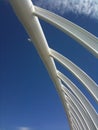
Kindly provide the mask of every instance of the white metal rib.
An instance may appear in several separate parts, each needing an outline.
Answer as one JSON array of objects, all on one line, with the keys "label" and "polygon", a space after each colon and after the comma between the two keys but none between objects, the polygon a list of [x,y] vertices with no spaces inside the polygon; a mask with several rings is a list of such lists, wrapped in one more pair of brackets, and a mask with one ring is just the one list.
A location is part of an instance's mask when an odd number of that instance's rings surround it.
[{"label": "white metal rib", "polygon": [[80,113],[81,111],[81,115],[82,114],[84,119],[85,119],[86,122],[88,127],[89,127],[90,130],[96,130],[97,129],[93,122],[92,121],[89,115],[88,116],[88,112],[87,114],[84,108],[83,110],[83,108],[75,96],[63,85],[62,86],[62,90],[74,104],[77,108]]},{"label": "white metal rib", "polygon": [[72,118],[73,123],[76,128],[76,130],[82,130],[82,129],[79,125],[76,120],[76,116],[75,118],[71,112],[70,114]]},{"label": "white metal rib", "polygon": [[54,61],[52,57],[50,57],[49,52],[50,54],[49,50],[50,51],[48,44],[43,31],[38,19],[36,16],[32,16],[32,12],[34,11],[34,7],[32,1],[30,0],[10,0],[10,2],[17,16],[24,27],[26,31],[30,37],[31,41],[33,41],[33,43],[36,49],[44,64],[53,82],[60,97],[64,107],[69,123],[70,129],[73,130],[72,127],[72,123],[70,119],[70,114],[69,116],[67,105],[66,105],[63,93],[61,93],[61,85],[60,81],[57,77],[56,68]]},{"label": "white metal rib", "polygon": [[45,9],[39,8],[41,7],[33,6],[35,7],[35,11],[32,13],[35,15],[47,22],[51,24],[59,29],[70,36],[83,46],[88,49],[91,53],[97,57],[98,57],[98,38],[93,35],[84,29],[71,22],[66,19],[59,16]]},{"label": "white metal rib", "polygon": [[[36,7],[32,4],[31,0],[10,0],[10,2],[17,16],[23,25],[30,37],[33,42],[33,43],[46,67],[50,76],[56,87],[56,91],[57,90],[65,109],[68,119],[71,130],[72,130],[72,123],[70,119],[69,110],[67,107],[66,102],[66,100],[63,92],[65,92],[65,90],[64,90],[62,89],[60,80],[57,76],[57,70],[54,61],[52,57],[53,57],[62,63],[62,62],[66,60],[62,58],[61,62],[60,59],[62,56],[57,56],[57,54],[56,53],[56,58],[53,53],[50,53],[53,51],[50,51],[47,41],[45,37],[42,29],[38,19],[35,15],[42,18],[48,22],[49,22],[63,31],[72,37],[80,43],[95,55],[98,56],[98,44],[95,43],[98,43],[98,38],[95,37],[86,31],[82,29],[82,30],[72,23],[66,20],[65,19],[67,27],[65,28],[63,27],[65,24],[61,26],[59,25],[64,21],[63,17],[62,19],[58,16],[54,16],[56,20],[54,20],[53,15],[49,11],[49,19],[46,18],[48,18],[48,14],[45,16],[45,10],[42,17],[42,12],[38,12]],[[98,89],[98,87],[92,80],[78,68],[79,69],[78,71],[80,74],[78,74],[78,76],[75,77],[81,78],[81,74],[81,71],[83,75],[87,77],[83,78],[82,79],[82,83],[85,84],[86,87],[92,83],[91,85],[95,85],[93,89],[90,85],[90,90],[89,90],[91,93],[95,98],[98,102],[98,95],[96,94]],[[92,120],[88,119],[88,113],[86,116],[84,115],[85,111],[82,108],[77,101],[72,99],[72,94],[71,96],[70,92],[66,92],[68,96],[73,102],[77,107],[76,103],[78,103],[78,107],[77,108],[83,115],[86,120],[87,118],[87,123],[88,123],[91,130],[95,130],[94,124],[93,124]],[[69,70],[77,76],[77,73],[75,74],[73,70],[73,72],[71,71],[76,67],[76,71],[77,71],[77,67],[75,65],[72,64],[70,69]],[[87,83],[86,85],[86,81],[87,81],[91,82],[89,84]],[[76,33],[74,32],[75,30],[76,28]],[[86,78],[90,80],[88,80],[84,79]],[[48,12],[46,10],[46,12],[47,14]],[[86,39],[85,37],[86,34]],[[91,90],[94,89],[93,91]],[[79,36],[78,34],[79,32]],[[94,92],[96,91],[96,93]],[[79,109],[80,107],[80,111]],[[39,7],[38,8],[39,10]],[[65,63],[64,64],[65,66]]]},{"label": "white metal rib", "polygon": [[72,117],[75,121],[75,122],[77,125],[79,130],[83,130],[83,126],[82,126],[80,121],[77,117],[77,116],[73,110],[74,109],[70,108],[70,112]]},{"label": "white metal rib", "polygon": [[65,67],[73,74],[76,75],[74,76],[78,78],[78,79],[85,87],[91,94],[98,103],[98,86],[87,74],[72,62],[70,60],[59,53],[52,49],[50,49],[50,55],[63,65]]},{"label": "white metal rib", "polygon": [[63,74],[59,71],[58,70],[57,74],[59,78],[63,81],[74,94],[81,103],[88,113],[91,118],[93,122],[96,126],[97,128],[98,126],[98,116],[95,110],[91,104],[85,96],[78,88],[79,87],[75,87],[77,86],[69,79]]},{"label": "white metal rib", "polygon": [[74,103],[69,99],[67,95],[66,94],[65,98],[68,103],[69,106],[74,109],[74,110],[78,117],[84,128],[84,130],[90,130],[87,124],[87,122],[80,111],[77,109],[76,105],[74,105]]},{"label": "white metal rib", "polygon": [[[80,128],[80,130],[85,130],[85,128],[83,122],[82,123],[79,117],[79,114],[78,116],[75,110],[70,104],[67,99],[68,106],[70,113],[74,114],[72,115],[76,117],[76,120]],[[68,98],[67,96],[66,98]],[[86,130],[87,130],[87,129],[86,128]]]}]

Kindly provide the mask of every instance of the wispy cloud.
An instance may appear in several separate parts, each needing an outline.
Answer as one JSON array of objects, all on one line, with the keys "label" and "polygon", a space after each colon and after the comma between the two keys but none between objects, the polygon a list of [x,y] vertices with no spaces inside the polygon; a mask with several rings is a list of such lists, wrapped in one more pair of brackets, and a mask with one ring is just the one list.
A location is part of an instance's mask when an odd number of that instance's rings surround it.
[{"label": "wispy cloud", "polygon": [[72,12],[76,14],[83,14],[93,18],[98,19],[98,0],[39,0],[35,3],[38,5],[44,8],[51,9],[49,10],[54,10],[55,12],[55,10],[62,14],[70,12]]},{"label": "wispy cloud", "polygon": [[17,130],[37,130],[34,128],[26,127],[20,126],[22,127],[17,127]]},{"label": "wispy cloud", "polygon": [[30,128],[26,127],[18,127],[17,130],[32,130]]}]

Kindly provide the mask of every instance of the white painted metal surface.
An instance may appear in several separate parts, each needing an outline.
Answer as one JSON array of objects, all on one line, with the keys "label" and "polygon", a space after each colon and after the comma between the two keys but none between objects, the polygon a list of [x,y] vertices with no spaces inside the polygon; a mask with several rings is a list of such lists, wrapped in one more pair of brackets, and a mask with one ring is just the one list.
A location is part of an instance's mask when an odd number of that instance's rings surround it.
[{"label": "white painted metal surface", "polygon": [[65,94],[66,95],[67,95],[70,100],[71,100],[78,110],[80,112],[81,112],[82,115],[84,119],[87,124],[87,125],[89,128],[91,130],[93,129],[96,130],[96,127],[93,122],[89,115],[86,111],[87,110],[83,109],[82,105],[78,102],[78,99],[66,88],[63,84],[62,86],[62,90]]},{"label": "white painted metal surface", "polygon": [[[61,55],[57,52],[49,48],[48,43],[46,39],[38,18],[40,18],[53,25],[67,34],[73,38],[86,48],[93,54],[97,57],[98,57],[98,38],[91,34],[85,30],[67,20],[59,16],[48,11],[35,6],[33,4],[31,0],[10,0],[10,2],[17,16],[24,27],[40,56],[52,80],[60,97],[62,102],[69,121],[70,129],[73,130],[77,128],[80,130],[84,129],[85,130],[97,130],[98,128],[98,115],[91,104],[90,103],[78,88],[68,79],[57,70],[54,59],[58,61],[62,64],[82,82],[85,87],[90,93],[97,102],[98,102],[98,86],[89,76],[73,63],[66,58]],[[70,88],[68,90],[66,86],[63,86],[62,81]]]},{"label": "white painted metal surface", "polygon": [[86,121],[83,116],[81,112],[79,112],[79,111],[72,101],[69,99],[67,95],[65,97],[69,106],[72,108],[78,117],[84,129],[85,130],[89,130],[89,128],[86,122]]},{"label": "white painted metal surface", "polygon": [[34,14],[44,20],[48,22],[53,25],[59,29],[73,38],[79,43],[85,47],[93,54],[97,57],[98,57],[98,38],[93,35],[82,28],[74,24],[66,19],[63,18],[44,9],[40,8],[35,6],[35,10]]},{"label": "white painted metal surface", "polygon": [[93,122],[96,126],[97,128],[98,124],[98,117],[96,112],[93,107],[87,99],[83,94],[78,88],[79,87],[76,87],[74,83],[73,83],[65,76],[60,72],[58,70],[58,76],[68,87],[73,93],[77,98],[78,100],[82,105],[91,118]]},{"label": "white painted metal surface", "polygon": [[86,73],[73,63],[65,57],[60,54],[54,50],[51,49],[50,52],[51,50],[50,55],[58,61],[63,65],[65,66],[63,67],[65,67],[73,74],[80,80],[80,82],[84,83],[82,84],[87,88],[85,89],[89,89],[88,90],[92,95],[97,102],[98,102],[98,86]]}]

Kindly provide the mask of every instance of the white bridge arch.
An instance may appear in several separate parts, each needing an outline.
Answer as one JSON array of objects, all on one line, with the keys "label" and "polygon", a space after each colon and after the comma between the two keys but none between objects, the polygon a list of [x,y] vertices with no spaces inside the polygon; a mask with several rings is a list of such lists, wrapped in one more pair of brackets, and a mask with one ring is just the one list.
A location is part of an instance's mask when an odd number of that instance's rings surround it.
[{"label": "white bridge arch", "polygon": [[[68,59],[49,47],[43,31],[39,22],[39,18],[40,18],[49,23],[53,25],[74,39],[83,46],[95,56],[98,57],[98,38],[93,35],[85,30],[76,25],[69,21],[61,17],[46,10],[33,5],[32,1],[30,0],[10,0],[10,2],[17,16],[23,25],[27,32],[30,38],[38,52],[44,64],[45,65],[52,80],[60,97],[67,115],[70,127],[71,130],[77,130],[75,129],[82,130],[97,130],[98,128],[98,115],[95,109],[94,108],[85,96],[78,88],[78,87],[63,74],[58,70],[57,70],[54,59],[61,63],[65,68],[66,68],[81,82],[91,95],[96,101],[98,104],[98,85],[82,70]],[[63,82],[64,84],[61,83]]]}]

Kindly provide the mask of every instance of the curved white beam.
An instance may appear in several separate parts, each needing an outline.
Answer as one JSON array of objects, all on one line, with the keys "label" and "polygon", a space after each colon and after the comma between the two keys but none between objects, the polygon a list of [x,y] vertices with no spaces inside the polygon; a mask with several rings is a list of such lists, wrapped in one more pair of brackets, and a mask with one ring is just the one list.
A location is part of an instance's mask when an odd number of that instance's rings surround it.
[{"label": "curved white beam", "polygon": [[[77,109],[76,107],[73,106],[73,103],[71,102],[71,100],[69,100],[69,98],[67,97],[67,95],[65,95],[65,97],[67,102],[67,106],[68,106],[70,114],[73,113],[77,120],[78,120],[79,125],[81,127],[81,130],[84,130],[89,128],[84,127],[84,124],[83,123],[85,123],[83,118],[83,121],[81,120],[81,115],[80,114],[78,115],[75,109],[75,108]],[[80,115],[80,118],[79,115]],[[72,104],[71,103],[72,103]]]},{"label": "curved white beam", "polygon": [[59,71],[57,73],[58,77],[62,80],[73,93],[81,103],[86,110],[93,121],[93,122],[96,126],[97,128],[98,124],[98,116],[95,110],[88,100],[85,96],[78,88],[79,87],[76,87],[74,83],[71,82],[73,81],[71,81],[64,75]]},{"label": "curved white beam", "polygon": [[98,86],[87,74],[72,62],[68,59],[59,53],[55,51],[52,49],[50,49],[50,55],[63,65],[65,67],[73,74],[76,76],[74,77],[77,77],[80,81],[91,94],[98,103]]},{"label": "curved white beam", "polygon": [[98,57],[98,38],[93,35],[87,31],[73,23],[64,18],[61,17],[47,10],[40,8],[36,6],[35,7],[35,11],[32,13],[34,14],[42,19],[47,22],[51,24],[59,29],[70,36],[83,46],[88,49],[91,53],[97,57]]},{"label": "curved white beam", "polygon": [[[65,87],[64,86],[63,84],[62,86],[62,90],[65,94],[65,95],[69,96],[68,97],[74,104],[77,108],[79,112],[81,112],[82,115],[84,119],[87,124],[87,126],[88,126],[90,130],[97,130],[96,126],[95,126],[90,117],[88,114],[88,112],[87,114],[85,109],[83,109],[83,108],[75,96]],[[66,99],[66,96],[65,97]]]},{"label": "curved white beam", "polygon": [[[59,95],[64,106],[65,111],[67,115],[70,127],[71,130],[73,129],[72,124],[71,118],[69,112],[69,110],[66,103],[65,94],[62,92],[65,92],[61,86],[61,81],[57,76],[57,70],[54,61],[53,57],[59,61],[65,65],[66,66],[64,62],[65,62],[65,59],[62,58],[61,61],[58,59],[62,57],[62,56],[54,56],[48,45],[47,41],[45,37],[42,29],[38,19],[35,15],[38,15],[38,10],[37,12],[36,7],[34,7],[31,0],[10,0],[10,2],[17,16],[23,25],[31,39],[32,40],[35,47],[45,65],[52,80],[56,87],[56,89]],[[60,24],[61,22],[62,23],[64,19],[60,19],[60,23],[59,21],[59,16],[56,17],[54,14],[54,16],[56,20],[55,21],[52,16],[51,18],[51,12],[49,18],[51,19],[49,20],[54,20],[54,24],[53,21],[51,21],[50,22],[61,29],[63,31],[78,41],[84,46],[91,51],[94,55],[98,56],[98,51],[96,42],[98,41],[98,38],[95,37],[89,33],[83,30],[82,30],[75,25],[71,23],[66,20],[66,24],[68,28],[64,28],[65,23],[63,24],[61,28]],[[72,63],[71,65],[68,69],[82,82],[95,98],[98,102],[98,96],[97,94],[98,90],[97,86],[98,87],[89,77],[78,68],[74,65]],[[87,126],[89,126],[90,130],[95,130],[95,126],[91,119],[89,117],[88,112],[86,116],[86,110],[84,110],[82,106],[81,106],[76,98],[72,99],[73,96],[67,89],[66,92],[68,96],[73,102],[74,104],[80,112],[81,112],[87,123]],[[84,76],[84,78],[81,77],[81,74],[85,75]],[[81,37],[85,37],[84,34],[86,35],[86,39]],[[46,17],[46,21],[48,21],[49,23],[49,21]],[[90,89],[89,90],[88,85],[90,85]],[[75,71],[71,71],[74,69],[76,69]],[[74,32],[75,30],[76,28],[76,33]],[[85,83],[88,81],[90,83]],[[45,17],[44,15],[44,19],[45,21]],[[56,22],[57,19],[57,24]],[[94,85],[93,87],[91,86]],[[53,13],[52,15],[53,17]],[[79,32],[79,36],[78,34]],[[44,12],[45,14],[45,11]],[[47,11],[46,12],[47,14]],[[39,13],[40,15],[40,12]],[[79,79],[80,78],[82,79]]]},{"label": "curved white beam", "polygon": [[77,130],[77,129],[72,119],[72,122],[73,130]]},{"label": "curved white beam", "polygon": [[83,126],[81,126],[81,124],[74,112],[70,107],[70,113],[72,117],[72,118],[75,122],[75,123],[79,130],[83,130]]},{"label": "curved white beam", "polygon": [[72,118],[73,123],[76,128],[76,130],[82,130],[82,129],[78,123],[77,124],[76,116],[75,118],[71,112],[70,114]]},{"label": "curved white beam", "polygon": [[85,119],[81,113],[77,108],[75,104],[74,106],[74,104],[67,96],[66,94],[65,98],[68,103],[69,106],[74,109],[74,110],[80,121],[84,129],[85,130],[90,130]]},{"label": "curved white beam", "polygon": [[60,97],[64,107],[69,123],[70,129],[72,130],[72,123],[70,119],[70,115],[69,115],[67,106],[65,102],[64,96],[61,91],[61,83],[59,79],[57,78],[56,67],[54,61],[52,57],[50,57],[49,53],[50,50],[46,39],[44,33],[37,17],[32,15],[33,10],[34,12],[34,7],[32,1],[30,0],[10,0],[10,2],[15,12],[21,23],[24,27],[34,45],[45,66],[53,82]]}]

